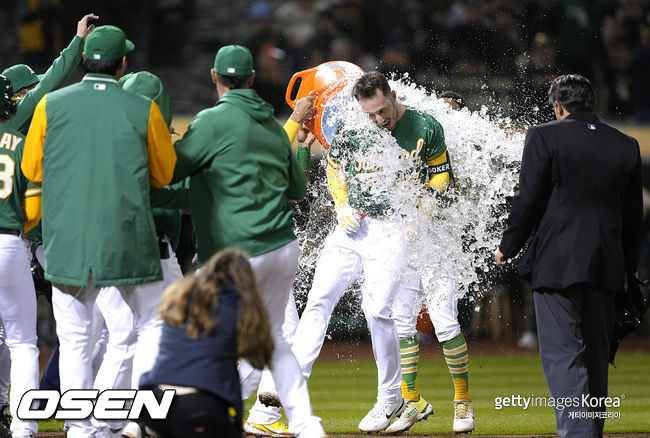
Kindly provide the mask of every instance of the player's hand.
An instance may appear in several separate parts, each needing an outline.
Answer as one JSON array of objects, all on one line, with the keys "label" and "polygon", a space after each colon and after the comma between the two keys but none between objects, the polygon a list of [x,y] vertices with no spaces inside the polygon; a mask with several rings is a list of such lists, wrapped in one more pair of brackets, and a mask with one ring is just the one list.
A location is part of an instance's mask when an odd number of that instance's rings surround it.
[{"label": "player's hand", "polygon": [[494,252],[495,262],[498,266],[504,266],[507,264],[507,260],[504,255],[500,250],[498,247]]},{"label": "player's hand", "polygon": [[315,109],[313,105],[316,98],[316,96],[307,96],[298,100],[295,107],[293,112],[290,117],[294,122],[301,124],[313,116],[315,112]]},{"label": "player's hand", "polygon": [[77,27],[77,31],[76,35],[85,40],[86,37],[94,30],[95,26],[94,24],[88,25],[88,21],[100,19],[98,18],[100,17],[92,13],[87,15],[86,15],[78,22]]},{"label": "player's hand", "polygon": [[347,234],[354,234],[360,230],[361,222],[361,217],[360,213],[356,211],[348,204],[344,204],[342,207],[337,210],[337,217],[338,223],[343,229]]},{"label": "player's hand", "polygon": [[313,144],[316,139],[316,137],[308,128],[303,125],[300,129],[297,135],[298,147],[304,147],[309,148]]}]

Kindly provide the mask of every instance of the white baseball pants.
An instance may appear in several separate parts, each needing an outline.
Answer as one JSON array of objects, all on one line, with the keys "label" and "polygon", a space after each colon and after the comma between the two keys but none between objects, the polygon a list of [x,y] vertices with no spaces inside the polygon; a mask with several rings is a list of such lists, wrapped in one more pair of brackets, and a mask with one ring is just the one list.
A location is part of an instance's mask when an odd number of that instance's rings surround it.
[{"label": "white baseball pants", "polygon": [[[277,392],[269,369],[260,370],[253,368],[247,360],[241,360],[238,364],[238,372],[239,374],[243,400],[248,399],[255,391],[262,392],[266,391]],[[295,302],[294,297],[291,296],[286,307],[285,316],[285,320],[282,326],[282,330],[283,336],[290,346],[293,344],[293,339],[299,319]],[[257,401],[251,411],[258,405],[264,408],[266,408]],[[269,423],[253,421],[258,424],[267,424]],[[271,423],[277,420],[272,420]]]},{"label": "white baseball pants", "polygon": [[[129,375],[124,369],[128,364],[128,355],[133,355],[135,362],[141,356],[143,363],[142,368],[151,367],[155,361],[162,324],[157,314],[162,293],[162,281],[140,285],[99,288],[87,286],[75,296],[61,291],[57,286],[53,286],[53,296],[52,301],[60,347],[59,372],[62,392],[74,388],[95,388],[100,390],[115,387],[121,379],[129,381]],[[97,380],[93,379],[92,361],[95,344],[99,339],[104,322],[109,332],[108,352],[116,351],[122,353],[121,357],[104,356],[108,361],[103,361],[97,373]],[[67,437],[72,438],[93,436],[98,431],[89,419],[85,420],[67,422],[69,429]],[[96,302],[99,307],[103,307],[102,318],[98,316]],[[138,343],[134,346],[124,344],[133,341],[137,338]],[[125,309],[124,302],[131,311],[131,319]],[[119,339],[114,340],[110,338],[115,334]],[[108,308],[111,304],[115,306],[112,311]],[[120,369],[116,372],[115,367],[119,365]],[[118,332],[110,333],[117,328]]]},{"label": "white baseball pants", "polygon": [[8,394],[10,382],[10,370],[11,366],[10,353],[5,341],[4,327],[0,323],[0,408],[8,403]]},{"label": "white baseball pants", "polygon": [[298,436],[309,433],[310,429],[317,431],[322,429],[317,418],[313,416],[311,405],[306,382],[301,376],[300,366],[289,345],[284,337],[282,328],[285,318],[285,314],[297,268],[299,249],[296,239],[288,244],[268,253],[248,258],[254,273],[259,293],[268,313],[272,337],[275,345],[271,366],[271,373],[287,416],[290,430]]},{"label": "white baseball pants", "polygon": [[[439,342],[444,342],[453,338],[461,332],[457,317],[457,299],[454,294],[454,282],[445,277],[438,277],[436,281],[435,289],[432,294],[428,295],[426,301],[428,313],[434,326],[436,336]],[[417,318],[421,309],[420,303],[423,290],[422,282],[415,269],[408,266],[405,273],[393,307],[394,318],[399,339],[405,339],[416,335]]]},{"label": "white baseball pants", "polygon": [[[110,388],[126,389],[131,388],[138,388],[140,376],[153,368],[157,357],[162,325],[159,313],[160,304],[164,290],[169,284],[182,278],[182,272],[173,251],[169,246],[170,258],[160,260],[163,273],[163,281],[137,286],[138,292],[126,294],[122,292],[123,287],[104,288],[96,300],[96,306],[105,321],[105,329],[108,333],[108,337],[100,337],[93,354],[95,375],[94,388],[102,390]],[[99,422],[94,423],[100,427],[107,426],[111,429],[118,429],[124,425],[125,421],[111,421]]]},{"label": "white baseball pants", "polygon": [[314,362],[320,351],[334,307],[345,291],[363,271],[365,280],[362,289],[362,306],[371,335],[374,356],[378,369],[378,401],[396,402],[401,399],[401,373],[399,347],[392,307],[400,283],[402,266],[405,259],[403,232],[398,223],[366,217],[361,221],[361,229],[353,235],[347,235],[340,226],[328,237],[318,260],[315,275],[306,306],[297,329],[300,334],[294,341],[293,349],[300,364],[304,377],[308,379]]},{"label": "white baseball pants", "polygon": [[31,254],[23,241],[19,236],[0,234],[0,321],[4,328],[6,345],[8,348],[11,360],[10,379],[11,383],[10,404],[10,410],[13,415],[13,420],[10,427],[13,436],[36,434],[38,427],[35,421],[22,421],[15,415],[22,395],[28,390],[38,388],[39,371],[36,326],[36,296],[30,268]]},{"label": "white baseball pants", "polygon": [[[257,388],[258,394],[262,392],[278,393],[271,374],[267,367],[264,371],[254,369],[247,361],[243,361],[239,364],[238,369],[242,386],[242,396],[245,401]],[[249,411],[249,415],[247,421],[256,424],[270,424],[276,421],[280,420],[281,416],[279,412],[280,408],[264,406],[257,398],[254,404]],[[294,337],[299,319],[295,302],[294,297],[291,296],[286,307],[285,316],[285,320],[282,327],[283,336],[289,345],[292,346]]]}]

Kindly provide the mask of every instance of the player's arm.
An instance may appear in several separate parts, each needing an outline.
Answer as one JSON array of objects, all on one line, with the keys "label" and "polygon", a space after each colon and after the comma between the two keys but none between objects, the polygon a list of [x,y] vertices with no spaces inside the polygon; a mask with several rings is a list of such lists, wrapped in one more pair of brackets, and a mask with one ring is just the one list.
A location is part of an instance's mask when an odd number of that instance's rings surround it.
[{"label": "player's arm", "polygon": [[29,182],[27,185],[27,189],[24,194],[24,198],[22,206],[25,220],[24,221],[24,232],[27,233],[37,225],[41,219],[42,209],[42,198],[41,194],[42,192],[41,187]]},{"label": "player's arm", "polygon": [[441,192],[445,191],[449,186],[451,179],[451,168],[447,152],[446,150],[437,156],[427,160],[428,171],[429,179],[426,185],[426,187],[435,189]]},{"label": "player's arm", "polygon": [[315,110],[313,104],[316,96],[307,96],[297,101],[295,108],[291,115],[285,124],[284,129],[288,137],[291,144],[293,144],[300,130],[303,123],[311,117],[313,116]]},{"label": "player's arm", "polygon": [[349,234],[355,234],[360,228],[362,215],[351,207],[349,203],[347,179],[344,174],[342,166],[328,154],[328,161],[326,169],[328,184],[328,188],[331,194],[335,204],[335,208],[338,222],[345,232]]},{"label": "player's arm", "polygon": [[174,146],[177,156],[177,161],[172,182],[175,183],[195,174],[210,162],[215,152],[213,146],[216,138],[218,138],[215,128],[215,120],[210,117],[210,113],[204,110],[198,114],[192,121],[182,139],[175,142]]},{"label": "player's arm", "polygon": [[306,196],[306,182],[305,175],[302,168],[298,163],[296,155],[291,148],[291,144],[287,142],[287,151],[289,155],[289,183],[285,195],[289,201],[300,201]]},{"label": "player's arm", "polygon": [[15,116],[8,122],[9,126],[24,134],[28,131],[32,115],[37,104],[42,99],[44,95],[63,86],[74,73],[79,65],[81,59],[86,36],[94,29],[94,25],[88,26],[88,20],[100,18],[92,13],[83,17],[77,24],[77,33],[68,46],[60,54],[42,77],[37,85],[26,94],[24,98],[19,101]]},{"label": "player's arm", "polygon": [[183,210],[189,208],[189,186],[187,179],[163,188],[150,187],[150,205],[155,208],[174,209]]},{"label": "player's arm", "polygon": [[344,205],[349,205],[348,198],[347,180],[342,170],[341,164],[339,163],[328,154],[326,171],[329,191],[334,201],[336,210],[341,209]]},{"label": "player's arm", "polygon": [[302,124],[312,116],[315,110],[313,104],[315,100],[315,96],[307,96],[297,101],[293,112],[285,124],[284,129],[292,145],[297,137],[298,139],[296,155],[299,166],[303,169],[306,181],[309,181],[310,173],[310,165],[311,153],[310,148],[316,137]]},{"label": "player's arm", "polygon": [[41,99],[36,107],[29,130],[26,137],[21,165],[21,169],[26,178],[34,184],[39,185],[42,183],[43,168],[43,146],[45,139],[45,134],[47,127],[46,105],[47,95]]},{"label": "player's arm", "polygon": [[169,130],[156,103],[151,101],[148,125],[147,148],[150,178],[150,184],[155,187],[161,188],[167,185],[171,182],[177,157],[169,135]]}]

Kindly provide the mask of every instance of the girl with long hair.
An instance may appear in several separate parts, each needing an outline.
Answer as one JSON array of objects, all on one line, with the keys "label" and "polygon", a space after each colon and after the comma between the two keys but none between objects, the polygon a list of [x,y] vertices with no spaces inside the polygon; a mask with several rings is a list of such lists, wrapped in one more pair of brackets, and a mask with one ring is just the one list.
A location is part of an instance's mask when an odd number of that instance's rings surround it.
[{"label": "girl with long hair", "polygon": [[[254,366],[260,369],[270,364],[273,347],[266,310],[258,295],[252,270],[246,256],[238,250],[224,250],[214,255],[198,272],[170,285],[164,294],[161,309],[164,325],[158,358],[153,369],[141,377],[140,388],[152,388],[159,399],[165,389],[174,389],[176,393],[166,419],[161,421],[143,417],[144,424],[157,432],[159,437],[242,437],[242,405],[240,384],[236,365],[238,358],[245,358]],[[130,433],[126,427],[121,436],[135,437],[144,435],[142,429]]]}]

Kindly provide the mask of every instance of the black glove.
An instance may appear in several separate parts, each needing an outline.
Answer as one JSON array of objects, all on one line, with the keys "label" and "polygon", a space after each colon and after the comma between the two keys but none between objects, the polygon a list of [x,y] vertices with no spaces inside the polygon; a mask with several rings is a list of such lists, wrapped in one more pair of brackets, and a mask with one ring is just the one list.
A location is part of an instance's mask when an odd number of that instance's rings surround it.
[{"label": "black glove", "polygon": [[37,297],[42,295],[45,296],[48,301],[51,302],[52,290],[52,286],[51,282],[45,279],[44,272],[43,268],[38,261],[38,259],[34,256],[31,262],[31,271],[33,279]]},{"label": "black glove", "polygon": [[628,335],[636,330],[641,325],[641,321],[647,310],[650,300],[650,283],[648,280],[640,281],[638,278],[634,277],[628,281],[628,289],[626,293],[616,294],[615,307],[615,319],[612,337],[610,341],[610,352],[609,361],[613,366],[620,339]]}]

